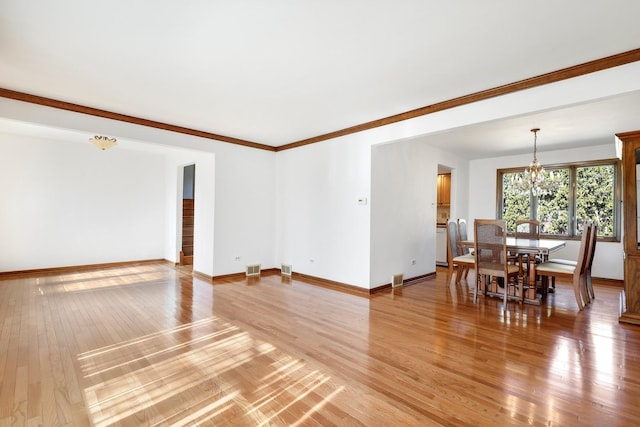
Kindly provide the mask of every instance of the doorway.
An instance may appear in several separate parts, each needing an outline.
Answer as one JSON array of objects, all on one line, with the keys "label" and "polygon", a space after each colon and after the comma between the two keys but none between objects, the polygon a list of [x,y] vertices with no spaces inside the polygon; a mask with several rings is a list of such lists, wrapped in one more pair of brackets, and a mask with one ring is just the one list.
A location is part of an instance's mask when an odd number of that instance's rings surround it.
[{"label": "doorway", "polygon": [[443,266],[448,266],[447,247],[447,236],[446,225],[451,213],[451,168],[443,165],[438,164],[436,197],[437,201],[436,222],[436,265]]},{"label": "doorway", "polygon": [[183,188],[182,211],[182,244],[180,254],[180,265],[193,265],[194,243],[194,223],[195,201],[195,164],[188,165],[183,168]]}]

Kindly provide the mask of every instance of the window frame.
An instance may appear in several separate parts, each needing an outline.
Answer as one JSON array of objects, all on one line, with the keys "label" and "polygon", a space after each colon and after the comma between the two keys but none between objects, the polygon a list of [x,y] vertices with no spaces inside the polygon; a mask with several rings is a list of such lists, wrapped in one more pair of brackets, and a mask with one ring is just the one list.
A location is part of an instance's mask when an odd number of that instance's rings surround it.
[{"label": "window frame", "polygon": [[[603,236],[598,236],[596,240],[600,241],[621,242],[622,177],[621,168],[621,162],[618,158],[598,160],[544,165],[546,171],[552,171],[558,169],[569,169],[569,203],[568,212],[570,220],[568,226],[568,235],[562,235],[544,234],[544,239],[579,240],[582,234],[577,230],[576,205],[576,183],[577,169],[585,167],[610,166],[614,166],[614,202],[613,206],[614,224],[614,235],[609,237]],[[497,169],[496,182],[496,218],[502,219],[503,205],[503,184],[502,186],[503,175],[509,173],[519,173],[525,170],[526,166],[516,167]],[[531,196],[530,205],[530,209],[537,209],[538,201],[536,197]],[[513,232],[509,231],[508,234],[513,236]]]}]

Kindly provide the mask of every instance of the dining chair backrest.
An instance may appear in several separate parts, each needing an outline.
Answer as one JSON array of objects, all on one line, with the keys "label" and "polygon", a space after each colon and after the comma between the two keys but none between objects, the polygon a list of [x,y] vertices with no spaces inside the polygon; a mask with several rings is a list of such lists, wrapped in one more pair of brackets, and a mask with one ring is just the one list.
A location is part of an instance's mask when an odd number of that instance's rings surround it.
[{"label": "dining chair backrest", "polygon": [[540,224],[538,220],[526,219],[528,220],[516,220],[515,235],[516,238],[535,239],[540,239]]},{"label": "dining chair backrest", "polygon": [[590,270],[593,262],[595,252],[595,248],[597,239],[597,228],[598,228],[596,223],[591,223],[590,241],[587,258],[585,269]]},{"label": "dining chair backrest", "polygon": [[460,255],[467,254],[471,252],[470,248],[462,245],[462,242],[468,240],[467,223],[465,219],[460,219],[460,217],[457,221],[458,227],[458,243],[457,241],[458,248],[458,252]]},{"label": "dining chair backrest", "polygon": [[592,284],[592,280],[591,271],[592,266],[594,257],[596,244],[597,240],[597,230],[598,228],[596,223],[592,223],[591,228],[590,242],[588,251],[588,255],[586,256],[585,269],[586,276],[585,280],[586,284],[587,292],[590,299],[594,299],[595,296]]},{"label": "dining chair backrest", "polygon": [[507,268],[506,225],[505,220],[487,219],[476,219],[474,229],[474,240],[476,263],[478,274],[484,274],[504,277],[508,277]]},{"label": "dining chair backrest", "polygon": [[581,297],[582,301],[582,304],[578,304],[581,310],[584,305],[589,303],[590,299],[587,280],[589,259],[591,251],[590,249],[592,236],[594,231],[593,224],[590,222],[585,223],[582,235],[581,242],[575,269],[573,273],[573,279],[574,289],[577,289],[576,298]]},{"label": "dining chair backrest", "polygon": [[450,219],[447,221],[448,251],[448,260],[451,264],[452,259],[460,255],[459,251],[458,240],[458,223],[454,220]]},{"label": "dining chair backrest", "polygon": [[536,267],[536,274],[546,278],[550,277],[555,278],[556,276],[572,278],[572,284],[577,304],[581,311],[590,301],[590,293],[588,289],[588,267],[592,250],[589,250],[593,244],[591,238],[597,230],[589,221],[584,226],[577,258],[574,262],[563,260],[554,261],[553,259],[547,262],[542,263]]},{"label": "dining chair backrest", "polygon": [[576,260],[576,266],[574,272],[574,276],[581,276],[585,275],[589,261],[590,252],[591,236],[594,230],[591,222],[585,224],[582,234],[580,246],[577,259]]}]

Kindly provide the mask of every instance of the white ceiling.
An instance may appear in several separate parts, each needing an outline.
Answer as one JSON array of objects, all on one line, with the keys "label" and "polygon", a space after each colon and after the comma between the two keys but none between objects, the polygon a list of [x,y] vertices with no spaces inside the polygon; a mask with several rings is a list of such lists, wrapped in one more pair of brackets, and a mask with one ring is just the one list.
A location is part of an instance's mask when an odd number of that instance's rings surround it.
[{"label": "white ceiling", "polygon": [[[273,146],[279,146],[568,67],[640,47],[640,0],[587,1],[575,0],[554,1],[472,0],[443,1],[411,0],[327,0],[320,2],[293,0],[255,0],[237,1],[193,0],[186,2],[155,0],[92,2],[81,0],[0,0],[0,87]],[[589,103],[461,128],[432,135],[434,144],[465,151],[469,157],[522,152],[531,150],[530,123],[552,123],[553,132],[540,131],[539,142],[555,149],[580,140],[583,146],[618,131],[639,129],[640,92]],[[514,141],[514,131],[523,137]]]},{"label": "white ceiling", "polygon": [[534,136],[530,131],[533,126],[541,128],[537,135],[538,148],[547,151],[601,145],[605,142],[614,143],[614,134],[640,129],[640,90],[626,94],[562,108],[516,116],[505,119],[484,122],[430,135],[425,138],[430,144],[453,152],[464,153],[463,157],[471,159],[521,154],[532,151]]}]

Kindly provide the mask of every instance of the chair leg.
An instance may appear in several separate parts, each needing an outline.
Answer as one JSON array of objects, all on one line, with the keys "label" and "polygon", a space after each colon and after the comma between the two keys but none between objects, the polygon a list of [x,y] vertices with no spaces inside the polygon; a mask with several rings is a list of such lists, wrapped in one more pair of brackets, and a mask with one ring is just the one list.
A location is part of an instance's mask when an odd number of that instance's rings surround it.
[{"label": "chair leg", "polygon": [[474,300],[477,300],[477,295],[481,293],[482,293],[483,297],[487,295],[487,291],[491,283],[487,283],[487,280],[491,281],[492,280],[489,276],[478,274],[476,272],[476,284],[474,294]]},{"label": "chair leg", "polygon": [[474,288],[473,301],[475,305],[477,303],[477,299],[478,293],[479,281],[481,280],[477,275],[476,278],[476,285]]},{"label": "chair leg", "polygon": [[582,298],[582,296],[580,280],[578,278],[577,283],[574,281],[573,285],[575,297],[579,308],[579,310],[583,310],[584,306]]},{"label": "chair leg", "polygon": [[478,301],[478,283],[476,280],[476,285],[473,289],[473,302],[475,305]]},{"label": "chair leg", "polygon": [[549,293],[553,293],[550,287],[552,282],[555,276],[540,275],[541,293],[545,296]]},{"label": "chair leg", "polygon": [[540,289],[543,298],[546,298],[548,289],[548,280],[545,284],[544,278],[545,280],[545,276],[541,276],[537,275],[536,274],[535,279],[534,289],[537,291],[538,287],[537,289],[538,279],[539,279],[540,285]]},{"label": "chair leg", "polygon": [[466,280],[468,275],[469,269],[470,268],[466,265],[458,265],[456,275],[456,284],[460,283],[461,280],[464,279]]},{"label": "chair leg", "polygon": [[503,299],[504,309],[506,309],[508,297],[509,279],[510,278],[506,277],[504,279],[504,295]]},{"label": "chair leg", "polygon": [[583,299],[584,306],[590,303],[591,301],[590,293],[588,289],[587,279],[586,276],[581,278],[580,279],[580,288]]}]

